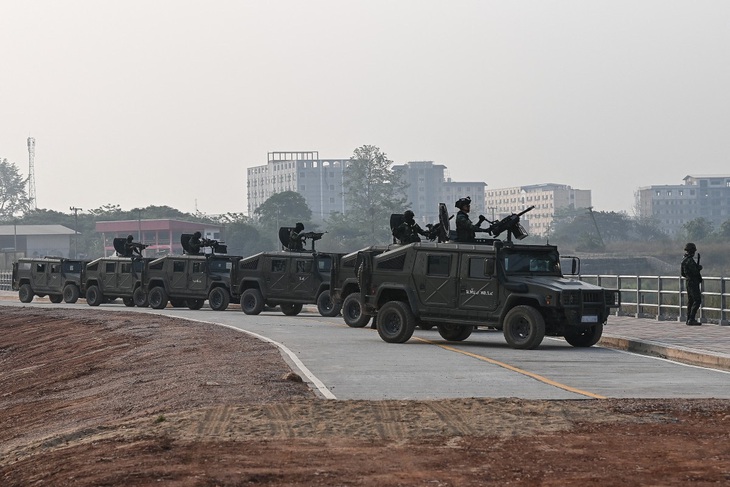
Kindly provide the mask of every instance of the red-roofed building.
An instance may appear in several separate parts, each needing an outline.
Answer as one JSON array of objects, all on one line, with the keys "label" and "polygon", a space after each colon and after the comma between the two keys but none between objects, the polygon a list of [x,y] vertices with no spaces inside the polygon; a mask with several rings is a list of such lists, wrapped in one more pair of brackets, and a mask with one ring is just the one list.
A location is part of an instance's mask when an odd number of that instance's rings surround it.
[{"label": "red-roofed building", "polygon": [[144,251],[144,255],[150,257],[167,254],[182,254],[182,247],[180,243],[181,234],[189,234],[199,230],[204,238],[222,240],[222,227],[218,225],[170,219],[142,219],[140,220],[105,221],[96,222],[96,231],[102,234],[105,256],[114,255],[113,239],[119,237],[125,238],[129,235],[134,236],[134,241],[149,245]]}]

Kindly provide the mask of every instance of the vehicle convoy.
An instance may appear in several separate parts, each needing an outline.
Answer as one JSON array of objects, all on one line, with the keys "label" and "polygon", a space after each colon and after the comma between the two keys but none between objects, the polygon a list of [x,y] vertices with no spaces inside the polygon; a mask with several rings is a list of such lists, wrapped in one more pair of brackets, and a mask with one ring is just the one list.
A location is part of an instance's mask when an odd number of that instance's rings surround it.
[{"label": "vehicle convoy", "polygon": [[[248,315],[256,315],[262,312],[265,306],[279,306],[283,313],[291,316],[299,314],[305,304],[316,304],[319,312],[323,316],[336,316],[340,311],[340,307],[331,297],[330,293],[332,260],[339,254],[316,252],[313,243],[321,238],[324,233],[308,232],[299,234],[303,238],[311,240],[312,244],[311,251],[303,250],[286,250],[260,253],[238,260],[234,274],[235,293],[240,299],[241,310]],[[292,228],[282,227],[279,232],[279,237],[284,249],[289,249],[289,235]]]},{"label": "vehicle convoy", "polygon": [[[484,229],[495,237],[507,231],[507,241],[491,238],[462,242],[451,239],[443,243],[410,243],[377,255],[361,254],[362,261],[357,273],[364,314],[377,316],[377,330],[383,340],[390,343],[408,342],[418,324],[434,325],[445,340],[462,341],[469,337],[476,325],[501,329],[508,344],[516,349],[534,349],[540,345],[545,335],[562,337],[574,347],[589,347],[598,342],[611,308],[620,306],[620,295],[617,290],[607,289],[563,276],[558,248],[552,245],[526,245],[512,243],[512,237],[522,240],[527,234],[519,224],[519,215],[512,214],[503,220],[491,222],[490,229]],[[449,230],[449,219],[443,203],[439,221],[446,235],[454,236]],[[576,257],[566,257],[571,260],[571,274],[578,274],[580,262]]]},{"label": "vehicle convoy", "polygon": [[30,303],[35,296],[43,297],[47,295],[52,303],[59,303],[63,301],[67,303],[74,303],[83,295],[81,281],[81,274],[85,261],[81,260],[58,257],[41,257],[39,258],[21,258],[14,262],[12,268],[12,289],[19,292],[19,300],[24,303]]},{"label": "vehicle convoy", "polygon": [[169,302],[175,307],[187,306],[188,308],[196,310],[201,308],[207,299],[211,309],[218,311],[227,309],[231,301],[238,301],[231,293],[231,275],[237,262],[242,257],[226,255],[227,248],[223,243],[203,238],[198,247],[211,250],[201,254],[197,246],[192,246],[190,242],[192,235],[184,234],[180,237],[184,253],[180,255],[167,255],[150,261],[141,288],[148,299],[150,308],[159,309],[165,308]]}]

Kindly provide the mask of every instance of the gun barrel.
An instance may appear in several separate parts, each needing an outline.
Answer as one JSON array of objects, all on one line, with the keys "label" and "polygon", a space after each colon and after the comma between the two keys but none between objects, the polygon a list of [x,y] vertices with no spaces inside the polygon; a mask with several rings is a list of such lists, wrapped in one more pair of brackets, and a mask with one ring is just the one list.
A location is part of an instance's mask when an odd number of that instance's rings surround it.
[{"label": "gun barrel", "polygon": [[521,212],[517,214],[517,216],[521,216],[535,208],[535,207],[536,206],[532,205],[530,206]]}]

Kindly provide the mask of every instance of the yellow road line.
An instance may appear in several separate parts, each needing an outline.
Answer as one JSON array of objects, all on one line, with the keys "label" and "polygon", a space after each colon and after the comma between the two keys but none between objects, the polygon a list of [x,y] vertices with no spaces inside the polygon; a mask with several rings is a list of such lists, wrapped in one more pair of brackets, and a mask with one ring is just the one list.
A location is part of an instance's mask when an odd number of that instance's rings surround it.
[{"label": "yellow road line", "polygon": [[544,383],[567,391],[582,395],[596,399],[606,399],[606,397],[600,395],[574,388],[539,375],[510,365],[505,363],[469,352],[465,351],[446,345],[426,339],[417,337],[411,338],[429,344],[437,346],[446,350],[462,354],[491,364],[496,365],[520,374],[527,376]]}]

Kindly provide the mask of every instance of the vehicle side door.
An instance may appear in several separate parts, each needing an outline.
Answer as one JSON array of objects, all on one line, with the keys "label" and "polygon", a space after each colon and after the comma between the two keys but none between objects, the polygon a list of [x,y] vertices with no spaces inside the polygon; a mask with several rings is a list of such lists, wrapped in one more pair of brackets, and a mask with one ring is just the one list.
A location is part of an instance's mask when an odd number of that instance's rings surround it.
[{"label": "vehicle side door", "polygon": [[455,311],[457,302],[457,281],[458,255],[453,252],[433,252],[426,250],[422,250],[417,253],[412,274],[415,287],[421,305],[428,309],[428,315],[453,315]]},{"label": "vehicle side door", "polygon": [[197,259],[188,261],[189,288],[192,292],[203,292],[207,289],[208,280],[206,272],[206,261],[202,259]]},{"label": "vehicle side door", "polygon": [[62,264],[59,262],[53,262],[48,264],[49,271],[48,276],[48,280],[47,285],[50,290],[61,290],[63,285],[62,280]]},{"label": "vehicle side door", "polygon": [[117,288],[117,278],[116,274],[118,261],[107,261],[102,263],[100,267],[101,278],[100,281],[101,287],[103,291],[108,291],[113,290]]},{"label": "vehicle side door", "polygon": [[290,263],[290,259],[285,256],[273,256],[266,259],[269,262],[264,262],[265,267],[263,268],[265,277],[265,282],[269,292],[268,294],[274,296],[282,296],[287,294],[288,288],[288,270]]},{"label": "vehicle side door", "polygon": [[170,288],[171,292],[184,293],[188,288],[188,276],[186,267],[187,259],[171,258],[169,265]]},{"label": "vehicle side door", "polygon": [[32,285],[33,289],[45,289],[47,288],[49,269],[49,264],[46,262],[35,262],[33,265],[33,271],[31,275]]},{"label": "vehicle side door", "polygon": [[461,255],[459,274],[460,281],[459,288],[459,307],[466,310],[485,311],[493,311],[497,309],[499,302],[499,287],[495,272],[495,255],[475,254],[465,254]]},{"label": "vehicle side door", "polygon": [[124,292],[133,292],[137,278],[133,270],[133,261],[120,261],[118,267],[117,289]]},{"label": "vehicle side door", "polygon": [[301,298],[312,296],[315,291],[314,287],[318,284],[319,271],[314,266],[314,259],[310,256],[304,255],[291,258],[290,262],[293,266],[289,282],[289,291],[291,295]]}]

